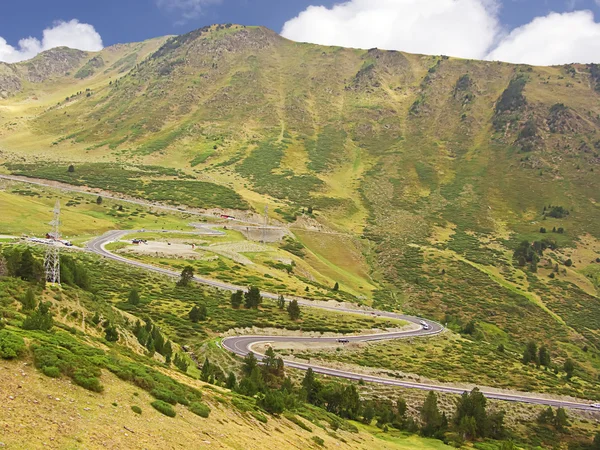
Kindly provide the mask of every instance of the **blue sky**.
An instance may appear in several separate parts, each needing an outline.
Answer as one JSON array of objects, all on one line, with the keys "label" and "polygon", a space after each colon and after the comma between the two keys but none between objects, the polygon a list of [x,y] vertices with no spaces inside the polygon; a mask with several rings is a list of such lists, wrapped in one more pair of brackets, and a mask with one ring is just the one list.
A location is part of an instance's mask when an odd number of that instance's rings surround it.
[{"label": "blue sky", "polygon": [[[208,24],[229,22],[250,25],[264,25],[294,40],[366,48],[375,47],[474,58],[484,58],[536,64],[557,64],[567,62],[600,62],[600,12],[600,0],[418,0],[124,0],[28,0],[24,1],[2,0],[0,19],[0,61],[13,62],[29,58],[53,46],[66,45],[87,50],[94,50],[117,43],[132,42],[169,34],[181,34]],[[68,22],[57,28],[57,21]],[[586,10],[585,14],[569,14]],[[307,9],[312,5],[325,7]],[[46,36],[43,32],[55,29]],[[563,50],[557,54],[557,46]]]},{"label": "blue sky", "polygon": [[[329,6],[342,1],[324,0],[223,0],[221,4],[206,6],[202,14],[181,24],[181,14],[158,7],[156,0],[52,0],[36,0],[20,1],[4,0],[0,17],[0,35],[14,46],[21,39],[29,36],[40,37],[42,30],[52,25],[54,21],[75,19],[93,25],[101,36],[105,45],[143,40],[148,38],[170,34],[177,34],[209,24],[230,22],[251,25],[264,25],[279,32],[284,23],[312,4]],[[545,15],[550,11],[563,12],[573,9],[593,9],[600,17],[600,5],[593,0],[580,0],[575,2],[567,0],[503,0],[499,19],[510,29],[525,24],[535,17]]]}]

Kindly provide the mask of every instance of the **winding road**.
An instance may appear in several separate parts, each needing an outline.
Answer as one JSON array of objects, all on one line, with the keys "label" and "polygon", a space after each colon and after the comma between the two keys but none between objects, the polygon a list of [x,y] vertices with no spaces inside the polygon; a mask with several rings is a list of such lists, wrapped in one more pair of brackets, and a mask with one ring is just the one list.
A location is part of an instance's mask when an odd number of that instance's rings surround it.
[{"label": "winding road", "polygon": [[[444,332],[444,327],[438,323],[416,317],[364,308],[352,308],[342,305],[332,306],[323,302],[318,302],[300,298],[295,298],[300,305],[338,312],[383,317],[402,320],[414,324],[416,329],[405,331],[357,336],[344,336],[343,339],[349,342],[364,342],[432,336]],[[310,368],[315,372],[328,376],[394,386],[461,395],[466,389],[433,384],[404,381],[386,377],[373,376],[319,366],[309,363],[284,360],[286,366],[304,371]],[[286,343],[339,343],[338,338],[324,337],[261,336],[237,336],[224,338],[221,343],[225,349],[242,357],[253,351],[259,360],[265,356],[253,350],[253,345],[279,342]],[[88,250],[106,258],[147,270],[173,277],[180,277],[178,272],[129,259],[112,253],[105,248],[106,244],[120,240],[127,234],[136,233],[131,231],[110,231],[86,244]],[[532,394],[499,392],[480,389],[487,398],[498,400],[600,412],[600,408],[582,400],[562,400],[536,397]],[[244,290],[246,288],[206,278],[194,277],[195,282],[228,291]],[[270,293],[261,293],[264,298],[277,299],[278,295]],[[219,231],[204,227],[205,234],[220,234]],[[424,328],[423,323],[427,324],[428,329]]]}]

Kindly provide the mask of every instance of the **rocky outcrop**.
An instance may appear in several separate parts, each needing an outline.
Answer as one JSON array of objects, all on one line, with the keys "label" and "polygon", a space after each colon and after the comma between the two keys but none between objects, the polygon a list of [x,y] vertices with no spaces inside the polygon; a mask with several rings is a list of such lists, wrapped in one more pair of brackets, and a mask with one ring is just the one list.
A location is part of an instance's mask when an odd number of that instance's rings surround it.
[{"label": "rocky outcrop", "polygon": [[87,57],[89,53],[82,51],[63,47],[59,47],[41,53],[34,58],[26,62],[17,64],[23,73],[25,78],[32,83],[40,83],[57,76],[64,76],[80,66],[83,59]]},{"label": "rocky outcrop", "polygon": [[0,98],[5,98],[18,92],[21,90],[22,86],[21,80],[18,71],[14,65],[4,63],[0,62]]}]

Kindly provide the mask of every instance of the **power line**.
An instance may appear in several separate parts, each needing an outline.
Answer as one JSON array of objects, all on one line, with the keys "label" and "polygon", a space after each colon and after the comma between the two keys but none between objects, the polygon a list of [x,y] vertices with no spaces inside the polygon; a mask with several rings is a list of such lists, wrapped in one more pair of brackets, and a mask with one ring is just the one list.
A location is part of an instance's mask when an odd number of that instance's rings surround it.
[{"label": "power line", "polygon": [[53,220],[48,224],[52,226],[52,230],[49,234],[50,241],[47,247],[44,264],[47,282],[60,285],[60,228],[60,201],[57,199],[53,212]]}]

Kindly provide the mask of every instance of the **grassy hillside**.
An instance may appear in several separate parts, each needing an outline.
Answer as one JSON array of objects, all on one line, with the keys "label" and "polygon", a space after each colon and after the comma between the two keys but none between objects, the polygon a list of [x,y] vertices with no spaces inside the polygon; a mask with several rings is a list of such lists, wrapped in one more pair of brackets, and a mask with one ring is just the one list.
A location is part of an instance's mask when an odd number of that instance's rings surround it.
[{"label": "grassy hillside", "polygon": [[[525,344],[531,340],[550,349],[554,368],[560,372],[568,358],[577,362],[577,377],[565,382],[540,373],[531,363],[525,376],[506,377],[515,385],[536,387],[533,378],[564,392],[587,392],[587,386],[598,381],[600,353],[600,295],[598,277],[600,265],[600,98],[598,66],[577,64],[555,67],[535,67],[382,51],[348,49],[290,42],[263,27],[211,26],[185,35],[124,46],[79,58],[75,70],[35,83],[25,79],[21,68],[0,68],[25,87],[0,102],[0,158],[4,171],[115,191],[172,204],[206,208],[219,207],[262,212],[268,204],[270,217],[288,223],[307,252],[302,261],[321,275],[319,282],[337,281],[357,299],[381,308],[405,311],[437,319],[459,333],[472,321],[475,329],[466,337],[477,344],[452,347],[457,359],[503,344],[512,356],[507,364],[519,371]],[[437,375],[448,380],[451,365]]]}]

